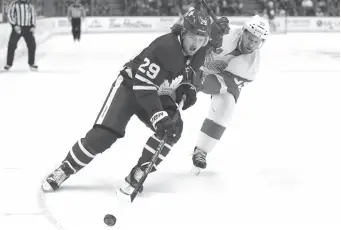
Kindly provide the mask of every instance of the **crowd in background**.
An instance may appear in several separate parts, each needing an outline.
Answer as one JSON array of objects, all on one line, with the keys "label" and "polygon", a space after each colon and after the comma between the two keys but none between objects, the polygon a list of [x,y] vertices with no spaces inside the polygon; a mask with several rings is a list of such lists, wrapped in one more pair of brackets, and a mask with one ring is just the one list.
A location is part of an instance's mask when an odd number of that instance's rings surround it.
[{"label": "crowd in background", "polygon": [[[38,16],[43,16],[43,4],[44,0],[29,0],[34,4],[36,12]],[[0,0],[0,13],[3,12],[5,12],[10,3],[14,1],[15,0]]]},{"label": "crowd in background", "polygon": [[[340,16],[340,0],[206,0],[216,15],[221,15],[236,16],[254,14],[261,14],[268,15],[270,10],[274,16],[282,16],[286,15],[291,16]],[[190,6],[197,8],[200,8],[200,0],[125,0],[125,15],[134,16],[174,16],[179,14],[179,11],[186,12]],[[246,3],[252,4],[253,3],[258,5],[253,13],[244,11],[244,4]]]},{"label": "crowd in background", "polygon": [[257,0],[261,6],[262,12],[264,12],[271,17],[288,15],[286,16],[340,16],[340,0]]},{"label": "crowd in background", "polygon": [[[168,15],[172,16],[179,15],[180,11],[182,13],[187,12],[190,7],[200,9],[201,7],[200,1],[196,0],[125,0],[126,11],[125,15],[140,16],[145,15],[162,16],[166,16]],[[210,7],[216,15],[226,15],[233,16],[242,15],[243,4],[243,0],[207,0]]]},{"label": "crowd in background", "polygon": [[[216,15],[237,16],[259,14],[267,16],[271,19],[277,16],[340,16],[340,0],[206,0]],[[88,16],[112,16],[117,15],[124,16],[176,16],[187,11],[190,7],[201,8],[200,0],[81,0],[82,4],[85,6]],[[38,16],[44,16],[43,10],[45,1],[53,1],[54,11],[53,16],[65,16],[69,5],[74,0],[30,0],[35,4]],[[5,9],[12,0],[0,0],[0,3]],[[250,11],[250,4],[252,10]]]}]

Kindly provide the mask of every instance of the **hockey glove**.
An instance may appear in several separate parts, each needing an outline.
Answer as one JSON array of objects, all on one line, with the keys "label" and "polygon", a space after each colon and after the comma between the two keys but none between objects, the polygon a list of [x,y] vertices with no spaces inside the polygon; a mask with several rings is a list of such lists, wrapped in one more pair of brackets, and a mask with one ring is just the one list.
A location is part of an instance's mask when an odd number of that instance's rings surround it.
[{"label": "hockey glove", "polygon": [[178,133],[175,125],[176,121],[174,121],[168,115],[166,111],[159,111],[154,114],[151,119],[151,122],[153,126],[156,131],[156,136],[161,140],[166,132],[168,136],[167,138],[169,139],[167,140],[171,142],[178,139],[177,138]]},{"label": "hockey glove", "polygon": [[185,110],[194,105],[197,99],[197,93],[196,89],[192,84],[188,83],[182,83],[177,87],[175,91],[176,97],[176,102],[179,103],[182,99],[183,95],[186,95],[186,99],[185,101],[182,109]]},{"label": "hockey glove", "polygon": [[209,43],[216,49],[221,47],[222,45],[223,35],[228,34],[230,29],[229,22],[229,20],[225,17],[221,17],[212,23],[211,30],[211,39]]}]

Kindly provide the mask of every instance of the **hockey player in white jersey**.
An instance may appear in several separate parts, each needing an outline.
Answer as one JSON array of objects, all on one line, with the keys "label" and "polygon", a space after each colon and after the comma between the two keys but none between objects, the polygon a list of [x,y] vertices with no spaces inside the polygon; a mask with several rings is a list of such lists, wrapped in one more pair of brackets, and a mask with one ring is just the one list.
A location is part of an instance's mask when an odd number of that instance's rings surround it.
[{"label": "hockey player in white jersey", "polygon": [[214,52],[207,55],[204,66],[200,69],[203,71],[204,78],[202,92],[212,95],[211,103],[207,118],[203,122],[193,154],[192,159],[194,167],[193,172],[198,175],[201,169],[205,169],[207,165],[206,158],[207,154],[212,151],[222,137],[224,132],[230,121],[234,111],[241,90],[245,84],[253,81],[258,71],[260,60],[260,49],[269,35],[269,25],[268,21],[256,15],[249,20],[241,27],[237,27],[231,26],[229,34],[224,35],[221,46],[217,47]]}]

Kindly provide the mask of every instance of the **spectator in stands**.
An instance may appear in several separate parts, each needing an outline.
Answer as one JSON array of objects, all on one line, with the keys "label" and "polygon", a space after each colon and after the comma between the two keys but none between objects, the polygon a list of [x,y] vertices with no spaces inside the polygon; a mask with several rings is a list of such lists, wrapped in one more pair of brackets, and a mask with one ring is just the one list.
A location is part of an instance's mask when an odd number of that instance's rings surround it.
[{"label": "spectator in stands", "polygon": [[231,16],[236,16],[238,11],[238,5],[237,0],[230,0],[229,8],[229,12]]},{"label": "spectator in stands", "polygon": [[183,0],[181,1],[179,1],[179,6],[181,10],[181,13],[184,14],[190,10],[191,8],[195,8],[195,3],[193,1]]},{"label": "spectator in stands", "polygon": [[287,15],[290,16],[297,16],[298,12],[297,14],[297,4],[295,0],[288,0],[287,9],[286,7]]},{"label": "spectator in stands", "polygon": [[276,13],[275,6],[274,2],[271,0],[269,1],[268,1],[266,6],[265,7],[265,14],[270,22],[271,21],[275,18]]},{"label": "spectator in stands", "polygon": [[238,3],[237,8],[237,15],[242,15],[243,13],[243,6],[244,8],[243,0],[237,0],[237,5]]},{"label": "spectator in stands", "polygon": [[221,0],[220,3],[220,9],[221,15],[228,15],[229,6],[228,1],[229,0]]},{"label": "spectator in stands", "polygon": [[325,16],[340,16],[340,0],[327,0],[328,12],[329,13]]},{"label": "spectator in stands", "polygon": [[303,15],[306,16],[315,16],[314,4],[312,0],[303,0],[302,3]]},{"label": "spectator in stands", "polygon": [[316,10],[315,15],[318,16],[326,16],[327,10],[327,4],[325,0],[317,0],[316,3],[316,8],[315,12]]},{"label": "spectator in stands", "polygon": [[256,0],[260,8],[260,12],[263,12],[264,14],[267,5],[267,1],[269,0]]},{"label": "spectator in stands", "polygon": [[270,1],[269,0],[265,6],[265,10],[264,14],[265,14],[269,22],[271,31],[276,31],[276,26],[274,22],[275,17],[276,15],[276,11],[274,2],[271,0]]},{"label": "spectator in stands", "polygon": [[136,15],[138,7],[137,1],[131,0],[125,0],[125,15],[128,16],[132,16]]}]

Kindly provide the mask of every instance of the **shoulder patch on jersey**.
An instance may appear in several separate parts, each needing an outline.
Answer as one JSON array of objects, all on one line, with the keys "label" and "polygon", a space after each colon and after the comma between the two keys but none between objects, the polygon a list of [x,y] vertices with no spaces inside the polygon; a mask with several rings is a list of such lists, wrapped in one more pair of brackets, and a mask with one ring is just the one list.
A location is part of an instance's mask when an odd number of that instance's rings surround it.
[{"label": "shoulder patch on jersey", "polygon": [[168,95],[172,94],[172,93],[182,81],[183,79],[183,75],[180,75],[178,76],[170,82],[169,80],[165,79],[163,83],[159,86],[159,94],[162,95]]}]

